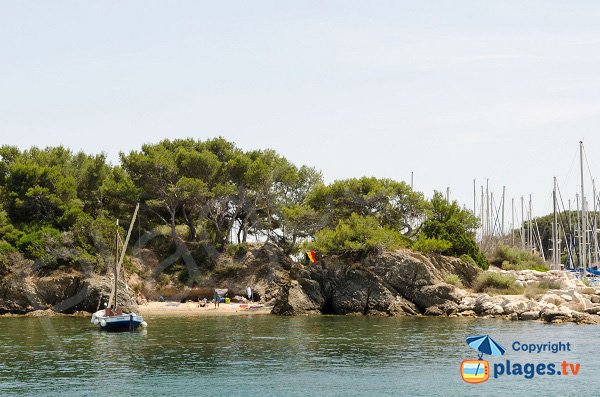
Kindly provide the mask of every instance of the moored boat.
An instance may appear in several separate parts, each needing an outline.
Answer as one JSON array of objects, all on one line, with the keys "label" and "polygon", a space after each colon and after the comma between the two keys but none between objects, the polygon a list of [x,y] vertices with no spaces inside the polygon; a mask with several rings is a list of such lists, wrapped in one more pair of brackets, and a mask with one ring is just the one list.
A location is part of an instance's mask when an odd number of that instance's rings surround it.
[{"label": "moored boat", "polygon": [[139,203],[135,209],[125,241],[121,246],[120,242],[118,220],[115,237],[115,255],[114,278],[114,283],[107,307],[94,313],[91,320],[92,324],[99,326],[101,330],[112,331],[133,331],[141,328],[145,328],[147,325],[142,316],[135,313],[124,313],[122,309],[118,307],[117,298],[118,284],[121,266],[123,262],[127,245],[134,225],[139,208]]}]

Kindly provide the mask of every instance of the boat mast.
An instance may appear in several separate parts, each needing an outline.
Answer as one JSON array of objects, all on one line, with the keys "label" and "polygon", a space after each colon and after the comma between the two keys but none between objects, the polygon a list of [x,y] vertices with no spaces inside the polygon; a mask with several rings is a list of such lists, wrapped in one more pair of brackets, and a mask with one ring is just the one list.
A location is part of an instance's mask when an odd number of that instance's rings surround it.
[{"label": "boat mast", "polygon": [[485,238],[485,224],[484,211],[485,207],[484,202],[484,189],[482,184],[481,186],[481,204],[480,211],[481,231],[481,245],[483,249],[485,242],[484,243]]},{"label": "boat mast", "polygon": [[490,207],[489,183],[489,178],[486,181],[486,223],[487,235],[490,236],[491,234],[490,232],[491,228]]},{"label": "boat mast", "polygon": [[568,199],[568,226],[569,236],[567,239],[567,234],[565,231],[565,239],[567,240],[567,244],[569,249],[569,268],[573,268],[573,243],[574,239],[573,234],[572,222],[571,199]]},{"label": "boat mast", "polygon": [[587,224],[586,203],[584,191],[584,184],[583,161],[583,143],[584,142],[580,141],[580,166],[581,188],[581,221],[582,253],[581,251],[582,259],[582,266],[585,275],[585,271],[587,264]]},{"label": "boat mast", "polygon": [[476,181],[477,180],[473,179],[473,215],[476,216]]},{"label": "boat mast", "polygon": [[521,241],[522,249],[525,250],[526,248],[525,241],[524,226],[525,222],[524,211],[524,198],[525,197],[521,196]]},{"label": "boat mast", "polygon": [[553,240],[553,269],[558,271],[560,260],[560,254],[558,248],[558,225],[557,202],[557,181],[555,176],[553,179],[554,183],[553,194],[553,214],[554,216],[552,228]]},{"label": "boat mast", "polygon": [[511,225],[512,241],[512,245],[513,249],[515,245],[515,234],[514,230],[515,226],[514,215],[515,215],[514,202],[514,198],[515,197],[511,198]]},{"label": "boat mast", "polygon": [[[136,206],[130,225],[128,231],[124,244],[122,245],[122,249],[120,253],[118,251],[119,242],[118,229],[116,234],[117,258],[115,262],[115,274],[114,293],[111,294],[108,306],[112,307],[113,303],[112,300],[114,296],[114,306],[116,310],[117,304],[117,296],[118,280],[118,276],[120,273],[120,269],[123,262],[128,244],[135,222],[139,208],[139,202]],[[118,227],[118,220],[117,225]]]},{"label": "boat mast", "polygon": [[504,236],[505,216],[505,186],[503,186],[502,195],[502,200],[501,204],[502,208],[501,235],[503,239]]},{"label": "boat mast", "polygon": [[592,231],[592,235],[594,243],[594,250],[593,255],[594,261],[593,263],[596,267],[598,264],[598,248],[597,223],[597,201],[595,179],[592,180],[593,192],[593,205],[594,211]]},{"label": "boat mast", "polygon": [[533,239],[534,235],[533,236],[532,217],[533,217],[532,212],[532,196],[530,193],[529,198],[529,205],[528,224],[529,228],[528,233],[528,245],[529,249],[533,254],[534,248],[534,243]]},{"label": "boat mast", "polygon": [[118,279],[118,273],[117,266],[118,268],[119,250],[119,222],[117,218],[116,222],[115,243],[115,251],[114,274],[114,308],[116,311],[117,307],[117,299]]}]

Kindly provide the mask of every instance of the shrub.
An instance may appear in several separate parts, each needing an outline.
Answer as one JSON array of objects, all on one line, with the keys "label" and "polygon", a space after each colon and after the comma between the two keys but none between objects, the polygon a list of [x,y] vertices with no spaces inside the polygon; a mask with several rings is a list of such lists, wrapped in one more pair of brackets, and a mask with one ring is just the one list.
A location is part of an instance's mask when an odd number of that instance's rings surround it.
[{"label": "shrub", "polygon": [[228,244],[226,247],[226,251],[230,256],[235,257],[241,257],[245,255],[248,251],[249,249],[249,245],[246,241],[238,244]]},{"label": "shrub", "polygon": [[163,288],[170,284],[170,278],[166,274],[162,273],[158,276],[157,283],[160,288]]},{"label": "shrub", "polygon": [[0,255],[6,255],[13,252],[17,252],[17,249],[14,247],[9,243],[3,240],[0,240]]},{"label": "shrub", "polygon": [[403,236],[400,232],[389,228],[380,226],[378,222],[375,218],[370,216],[364,217],[353,213],[350,218],[340,220],[335,229],[325,229],[318,231],[315,235],[315,241],[307,244],[305,248],[317,251],[322,255],[333,254],[337,254],[355,257],[363,257],[382,249],[389,250],[393,250],[404,247],[408,247],[410,243],[407,237]]},{"label": "shrub", "polygon": [[556,282],[551,282],[543,281],[536,285],[528,285],[525,289],[523,294],[527,297],[531,299],[535,299],[544,294],[547,290],[552,289],[560,289],[561,287],[560,283]]},{"label": "shrub", "polygon": [[464,254],[459,257],[463,262],[473,266],[477,266],[477,264],[473,258],[469,255],[468,254]]},{"label": "shrub", "polygon": [[427,238],[422,236],[414,242],[412,248],[415,250],[425,253],[434,253],[441,254],[448,251],[453,245],[448,241],[443,239],[431,238]]},{"label": "shrub", "polygon": [[449,274],[444,278],[444,282],[461,288],[463,287],[463,285],[458,275],[453,274]]},{"label": "shrub", "polygon": [[496,272],[487,272],[487,271],[480,274],[477,278],[474,284],[475,291],[480,292],[488,292],[496,290],[503,290],[509,292],[514,292],[515,288],[515,277],[511,275],[507,275]]},{"label": "shrub", "polygon": [[61,247],[61,233],[56,229],[49,227],[44,227],[42,229],[26,234],[20,238],[17,244],[17,248],[29,259],[40,261],[41,264],[51,267],[56,266],[57,262],[57,254]]},{"label": "shrub", "polygon": [[541,257],[534,255],[527,251],[501,244],[496,249],[494,256],[494,263],[499,264],[501,263],[502,268],[506,270],[522,270],[531,269],[541,271],[547,271],[548,269]]},{"label": "shrub", "polygon": [[460,207],[456,201],[449,203],[443,195],[439,192],[435,192],[434,196],[431,200],[431,207],[429,216],[423,223],[421,229],[421,234],[425,237],[445,240],[450,242],[452,245],[445,254],[456,256],[467,254],[476,262],[479,267],[486,269],[490,266],[487,259],[480,250],[475,241],[473,230],[478,226],[478,219],[469,211]]},{"label": "shrub", "polygon": [[511,263],[507,261],[503,261],[501,267],[504,270],[512,270],[516,271],[527,270],[534,270],[542,272],[546,272],[550,269],[547,266],[543,265],[532,265],[531,263],[519,264],[516,265]]}]

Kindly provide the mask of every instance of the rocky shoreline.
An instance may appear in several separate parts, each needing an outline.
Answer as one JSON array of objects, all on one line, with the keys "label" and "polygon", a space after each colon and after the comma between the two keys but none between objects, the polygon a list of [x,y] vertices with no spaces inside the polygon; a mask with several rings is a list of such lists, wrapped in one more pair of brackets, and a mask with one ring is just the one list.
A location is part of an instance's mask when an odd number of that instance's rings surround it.
[{"label": "rocky shoreline", "polygon": [[517,287],[558,286],[531,297],[523,295],[488,295],[446,283],[445,278],[451,274],[458,275],[463,285],[472,286],[481,270],[467,264],[456,258],[437,256],[426,256],[407,250],[384,254],[358,263],[350,263],[334,258],[324,263],[322,267],[291,269],[292,280],[282,288],[275,302],[274,313],[285,315],[316,314],[320,313],[337,314],[361,313],[367,315],[415,315],[461,317],[501,318],[512,320],[539,320],[555,323],[568,322],[592,324],[600,323],[600,288],[586,286],[571,273],[560,271],[541,272],[532,270],[510,271],[495,269],[489,271],[513,276]]},{"label": "rocky shoreline", "polygon": [[[534,286],[550,281],[560,283],[561,289],[549,289],[539,296],[531,298],[521,295],[495,295],[466,293],[455,310],[443,314],[454,316],[498,317],[513,320],[539,320],[555,323],[569,322],[593,324],[600,323],[600,288],[586,286],[579,280],[569,273],[560,271],[538,272],[532,270],[504,272],[509,273],[517,278],[517,282],[522,281]],[[430,310],[429,314],[433,314]]]},{"label": "rocky shoreline", "polygon": [[[217,286],[239,291],[251,284],[263,303],[273,307],[272,314],[278,315],[345,314],[400,316],[432,316],[498,318],[510,320],[538,320],[552,323],[571,322],[585,324],[600,324],[600,288],[586,286],[571,273],[559,271],[538,272],[533,270],[509,271],[494,269],[490,271],[514,278],[514,286],[521,290],[535,290],[532,294],[499,295],[475,292],[473,288],[482,270],[456,258],[433,255],[425,255],[409,250],[379,253],[358,261],[337,257],[324,258],[316,265],[303,265],[292,261],[272,246],[267,244],[251,250],[242,258],[224,258],[217,266],[221,268],[235,266],[236,272],[223,278],[213,276],[207,280],[205,288]],[[0,285],[0,315],[48,316],[66,314],[79,316],[96,311],[102,297],[108,297],[111,285],[109,277],[72,271],[42,276],[27,272],[5,276]],[[138,309],[127,292],[128,288],[123,284],[119,298],[120,306],[134,311]],[[449,284],[449,276],[459,283]],[[184,288],[180,296],[186,297]]]}]

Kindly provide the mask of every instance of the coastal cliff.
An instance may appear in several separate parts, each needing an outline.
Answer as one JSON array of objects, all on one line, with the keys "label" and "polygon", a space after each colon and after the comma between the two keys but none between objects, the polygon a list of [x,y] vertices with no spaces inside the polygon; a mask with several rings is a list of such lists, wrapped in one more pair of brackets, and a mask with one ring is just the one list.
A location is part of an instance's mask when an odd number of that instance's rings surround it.
[{"label": "coastal cliff", "polygon": [[[370,257],[360,262],[345,261],[335,257],[324,260],[320,266],[295,266],[290,273],[290,281],[280,289],[272,313],[284,315],[318,314],[413,315],[464,317],[493,317],[514,320],[542,320],[548,322],[600,323],[600,288],[586,286],[571,273],[559,271],[542,272],[533,270],[509,271],[494,269],[485,273],[514,278],[517,288],[535,288],[536,294],[490,294],[473,291],[483,271],[456,258],[433,255],[425,256],[409,250],[398,250]],[[461,287],[446,283],[450,276],[458,276]]]},{"label": "coastal cliff", "polygon": [[287,285],[283,286],[276,300],[273,313],[287,315],[311,313],[342,314],[356,313],[369,314],[406,315],[424,314],[429,308],[438,307],[446,312],[458,307],[461,300],[467,295],[465,291],[452,285],[445,283],[444,279],[450,274],[457,275],[464,285],[471,285],[479,273],[479,269],[456,258],[438,256],[427,256],[408,250],[399,250],[369,257],[361,262],[349,261],[336,257],[327,258],[318,266],[295,266],[290,273],[291,280]]},{"label": "coastal cliff", "polygon": [[[356,261],[334,255],[324,258],[315,265],[295,262],[272,244],[252,245],[248,251],[240,255],[223,254],[218,257],[212,270],[202,274],[193,285],[170,285],[161,287],[154,280],[140,277],[141,271],[127,273],[128,284],[122,283],[119,296],[119,306],[136,311],[133,291],[140,292],[153,299],[164,293],[166,299],[180,301],[193,300],[210,295],[214,287],[227,288],[231,297],[243,296],[247,286],[253,287],[255,298],[271,308],[274,315],[298,315],[315,314],[407,316],[414,315],[462,317],[493,317],[514,320],[541,320],[550,322],[600,323],[600,289],[585,285],[568,272],[553,271],[541,272],[533,270],[511,271],[496,269],[484,271],[458,258],[432,254],[426,255],[407,249],[383,252]],[[93,312],[108,299],[112,284],[112,277],[72,270],[38,274],[34,268],[20,265],[19,269],[4,275],[0,285],[0,314],[23,314],[42,311],[53,313]],[[512,278],[520,293],[477,290],[481,276],[493,274]],[[146,258],[146,262],[134,257],[132,262],[149,274],[156,270],[157,262]],[[536,293],[527,293],[532,287]]]}]

